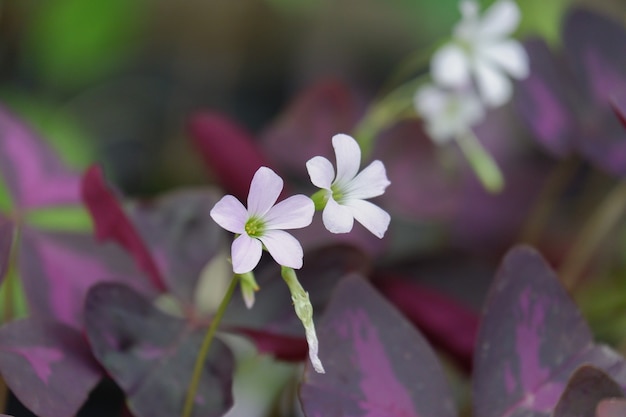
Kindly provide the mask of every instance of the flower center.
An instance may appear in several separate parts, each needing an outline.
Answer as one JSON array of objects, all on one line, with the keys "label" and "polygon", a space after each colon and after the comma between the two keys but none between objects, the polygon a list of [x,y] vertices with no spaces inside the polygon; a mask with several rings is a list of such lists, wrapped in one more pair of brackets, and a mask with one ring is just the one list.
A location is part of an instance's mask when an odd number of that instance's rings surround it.
[{"label": "flower center", "polygon": [[265,229],[265,222],[260,218],[254,217],[250,217],[247,221],[244,227],[245,232],[251,237],[255,237],[257,238],[262,236]]},{"label": "flower center", "polygon": [[332,198],[338,203],[341,203],[345,195],[345,193],[343,189],[334,183],[331,187],[332,194]]}]

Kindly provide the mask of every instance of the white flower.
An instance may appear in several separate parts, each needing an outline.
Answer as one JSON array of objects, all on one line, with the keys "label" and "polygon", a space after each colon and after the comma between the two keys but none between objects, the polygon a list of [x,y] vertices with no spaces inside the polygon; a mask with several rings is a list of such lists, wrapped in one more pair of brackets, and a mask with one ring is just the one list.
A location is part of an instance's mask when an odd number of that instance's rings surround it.
[{"label": "white flower", "polygon": [[480,17],[477,3],[473,0],[462,0],[460,4],[462,19],[455,28],[453,41],[440,48],[433,57],[431,63],[431,72],[436,83],[444,87],[457,88],[468,86],[473,76],[481,97],[488,106],[497,107],[508,101],[512,95],[512,84],[506,74],[518,79],[525,78],[529,72],[528,56],[520,43],[509,37],[517,27],[520,19],[520,11],[514,0],[498,0]]},{"label": "white flower", "polygon": [[358,173],[361,157],[361,151],[356,141],[350,136],[343,134],[338,134],[332,137],[332,143],[335,151],[337,166],[337,172],[336,177],[332,163],[326,158],[319,156],[310,159],[306,164],[311,181],[316,186],[325,190],[324,197],[326,201],[322,216],[325,227],[332,233],[346,233],[351,231],[355,219],[376,236],[382,238],[387,229],[390,222],[389,214],[377,206],[364,200],[382,195],[389,184],[383,163],[377,160],[368,165],[362,172]]},{"label": "white flower", "polygon": [[213,220],[225,229],[240,235],[232,242],[231,253],[234,273],[243,274],[254,269],[261,259],[263,245],[278,264],[298,269],[302,267],[303,250],[299,242],[291,235],[281,229],[293,229],[305,227],[311,223],[314,212],[314,204],[311,199],[303,195],[292,196],[275,205],[283,187],[283,180],[273,171],[266,167],[262,167],[257,170],[252,180],[248,197],[248,206],[247,210],[233,195],[226,195],[214,206],[210,213]]},{"label": "white flower", "polygon": [[460,90],[445,90],[429,84],[418,89],[414,99],[414,104],[418,113],[424,120],[426,129],[432,139],[439,144],[458,137],[483,119],[485,112],[481,102],[472,89]]}]

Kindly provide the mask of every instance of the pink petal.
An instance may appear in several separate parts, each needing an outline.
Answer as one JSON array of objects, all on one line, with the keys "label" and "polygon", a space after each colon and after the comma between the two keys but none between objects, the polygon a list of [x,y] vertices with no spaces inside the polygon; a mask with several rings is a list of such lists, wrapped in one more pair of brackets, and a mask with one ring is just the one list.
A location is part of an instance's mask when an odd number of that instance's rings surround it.
[{"label": "pink petal", "polygon": [[367,199],[382,195],[387,187],[391,184],[387,177],[384,165],[381,161],[376,160],[369,165],[353,179],[345,193],[349,199]]},{"label": "pink petal", "polygon": [[281,230],[269,230],[260,238],[267,250],[278,264],[296,269],[301,268],[303,263],[303,250],[298,240],[288,233]]},{"label": "pink petal", "polygon": [[283,181],[272,169],[265,167],[261,167],[256,172],[252,180],[248,197],[248,212],[250,216],[264,216],[274,204],[278,198],[283,187]]},{"label": "pink petal", "polygon": [[321,156],[317,156],[307,161],[306,166],[309,175],[312,183],[317,187],[330,190],[333,179],[334,181],[335,173],[332,163],[327,159]]},{"label": "pink petal", "polygon": [[352,214],[356,220],[372,233],[379,238],[382,238],[388,228],[390,221],[390,215],[385,211],[379,207],[367,201],[361,200],[350,200],[346,202],[346,206],[350,208]]},{"label": "pink petal", "polygon": [[335,183],[340,184],[344,184],[351,180],[357,173],[359,169],[361,160],[361,151],[357,142],[350,136],[343,134],[338,134],[332,137],[332,141],[335,152],[337,164],[337,174]]},{"label": "pink petal", "polygon": [[252,271],[258,263],[262,254],[262,245],[260,241],[250,237],[246,234],[242,234],[232,242],[231,253],[233,267],[233,271],[238,274],[241,274]]},{"label": "pink petal", "polygon": [[215,222],[223,228],[233,233],[244,233],[245,224],[248,218],[248,213],[243,204],[232,195],[226,195],[216,203],[210,212],[210,215]]},{"label": "pink petal", "polygon": [[315,210],[313,201],[308,197],[304,195],[297,195],[288,198],[280,202],[270,209],[264,218],[267,229],[293,229],[306,227],[311,224]]},{"label": "pink petal", "polygon": [[330,198],[327,203],[323,211],[322,217],[324,225],[331,233],[349,233],[352,229],[354,219],[350,209],[338,204],[334,199]]}]

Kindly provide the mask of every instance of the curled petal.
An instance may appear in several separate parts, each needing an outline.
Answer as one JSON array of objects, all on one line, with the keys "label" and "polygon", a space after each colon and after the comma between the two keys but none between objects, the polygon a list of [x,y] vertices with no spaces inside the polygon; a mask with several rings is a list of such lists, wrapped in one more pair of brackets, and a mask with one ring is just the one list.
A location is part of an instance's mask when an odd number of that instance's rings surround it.
[{"label": "curled petal", "polygon": [[306,166],[308,172],[312,183],[317,187],[330,190],[333,179],[334,181],[335,173],[332,163],[327,159],[321,156],[317,156],[307,161]]},{"label": "curled petal", "polygon": [[272,169],[265,167],[260,167],[256,172],[252,180],[248,197],[248,211],[250,215],[263,216],[274,204],[278,198],[283,187],[283,181]]},{"label": "curled petal", "polygon": [[516,3],[512,0],[498,0],[485,11],[479,29],[481,37],[486,38],[502,37],[510,34],[514,32],[518,25],[520,20],[520,10]]},{"label": "curled petal", "polygon": [[315,210],[313,201],[308,197],[304,195],[295,195],[280,202],[270,209],[264,218],[267,229],[294,229],[306,227],[311,224]]},{"label": "curled petal", "polygon": [[355,139],[345,134],[338,134],[333,136],[332,141],[335,152],[337,165],[337,174],[335,183],[339,184],[343,184],[351,180],[357,173],[359,169],[361,160],[361,151],[359,146]]},{"label": "curled petal", "polygon": [[223,228],[233,233],[244,233],[244,229],[248,216],[248,212],[241,202],[231,195],[226,195],[216,203],[210,212],[210,215],[217,224]]},{"label": "curled petal", "polygon": [[346,206],[350,208],[352,214],[356,220],[372,233],[379,238],[382,238],[388,228],[390,221],[390,215],[385,211],[379,207],[367,201],[361,200],[350,200],[346,202]]},{"label": "curled petal", "polygon": [[431,62],[431,73],[435,82],[441,86],[459,88],[468,85],[470,78],[468,59],[466,54],[461,47],[453,43],[450,43],[440,48],[433,56]]},{"label": "curled petal", "polygon": [[374,161],[359,173],[350,184],[349,189],[346,193],[350,199],[367,199],[382,195],[387,187],[391,184],[387,177],[385,168],[382,162],[378,160]]},{"label": "curled petal", "polygon": [[512,97],[512,85],[510,80],[503,74],[491,65],[481,61],[476,61],[475,69],[477,85],[481,96],[487,105],[491,107],[497,107],[507,102]]},{"label": "curled petal", "polygon": [[234,240],[231,246],[231,254],[233,266],[233,271],[238,274],[243,274],[252,271],[258,263],[262,254],[262,245],[260,241],[250,237],[244,233]]},{"label": "curled petal", "polygon": [[349,233],[352,229],[354,219],[350,209],[339,204],[332,198],[330,198],[327,203],[323,211],[322,216],[324,227],[332,233]]},{"label": "curled petal", "polygon": [[303,263],[303,250],[297,239],[288,233],[281,230],[268,230],[260,239],[263,243],[270,254],[278,264],[292,268],[297,269],[301,268]]},{"label": "curled petal", "polygon": [[520,43],[514,40],[505,40],[493,44],[481,51],[481,55],[500,66],[502,68],[515,78],[520,79],[526,78],[529,74],[529,59],[526,52]]}]

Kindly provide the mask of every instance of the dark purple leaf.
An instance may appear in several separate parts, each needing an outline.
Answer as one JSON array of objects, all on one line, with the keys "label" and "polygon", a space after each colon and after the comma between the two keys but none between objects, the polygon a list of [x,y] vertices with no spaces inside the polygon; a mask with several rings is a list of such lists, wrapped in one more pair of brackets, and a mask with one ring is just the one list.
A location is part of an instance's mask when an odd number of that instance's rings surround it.
[{"label": "dark purple leaf", "polygon": [[25,227],[22,231],[18,258],[20,274],[26,295],[32,312],[42,317],[46,317],[81,330],[83,326],[83,306],[86,294],[90,287],[100,282],[124,282],[147,294],[151,294],[155,291],[135,267],[130,258],[120,249],[111,244],[98,244],[91,235],[44,232]]},{"label": "dark purple leaf", "polygon": [[601,401],[597,408],[596,413],[596,417],[622,417],[626,416],[626,399],[606,399]]},{"label": "dark purple leaf", "polygon": [[10,259],[11,250],[13,241],[14,231],[14,224],[6,218],[0,215],[0,285],[1,285],[5,277]]},{"label": "dark purple leaf", "polygon": [[465,369],[470,369],[474,351],[475,341],[478,325],[478,315],[463,305],[458,301],[438,291],[419,285],[404,278],[388,275],[377,281],[377,288],[416,326],[424,333],[431,343],[449,353],[458,360]]},{"label": "dark purple leaf", "polygon": [[37,415],[43,417],[73,417],[87,399],[88,395],[101,378],[101,369],[93,358],[83,337],[79,332],[62,324],[42,321],[31,318],[5,324],[0,330],[0,372],[11,390],[24,405]]},{"label": "dark purple leaf", "polygon": [[320,357],[326,369],[326,374],[318,374],[308,367],[299,393],[305,414],[309,417],[333,416],[404,417],[438,417],[455,416],[454,401],[443,372],[434,353],[420,334],[379,294],[368,284],[356,275],[340,281],[326,311],[317,326],[320,346]]},{"label": "dark purple leaf", "polygon": [[520,114],[535,137],[545,148],[558,157],[564,157],[572,152],[574,145],[573,141],[576,134],[577,119],[576,94],[580,95],[575,88],[571,88],[574,83],[564,65],[554,55],[543,40],[534,39],[524,43],[530,60],[530,73],[527,78],[519,82],[515,97],[515,103]]},{"label": "dark purple leaf", "polygon": [[611,95],[610,101],[612,109],[625,129],[626,127],[626,90],[622,91],[618,91]]},{"label": "dark purple leaf", "polygon": [[196,189],[170,193],[154,201],[135,204],[130,211],[131,220],[140,233],[143,241],[148,245],[151,253],[171,292],[187,303],[191,305],[198,280],[204,267],[217,253],[223,243],[224,232],[210,217],[210,211],[218,199],[217,195],[209,190]]},{"label": "dark purple leaf", "polygon": [[352,93],[341,83],[331,80],[327,80],[315,84],[300,94],[288,107],[261,135],[262,143],[267,155],[276,165],[282,173],[290,177],[308,180],[305,167],[306,161],[317,155],[334,156],[331,141],[332,136],[338,133],[350,133],[358,119],[359,113],[358,105]]},{"label": "dark purple leaf", "polygon": [[[86,332],[95,356],[127,395],[130,408],[136,417],[168,417],[180,415],[196,358],[206,329],[192,327],[181,320],[157,310],[150,302],[128,287],[117,284],[101,284],[92,288],[87,297],[85,308]],[[234,367],[234,361],[231,351],[218,339],[214,339],[204,367],[195,401],[194,415],[206,417],[221,416],[231,407],[233,402],[231,390]]]},{"label": "dark purple leaf", "polygon": [[247,198],[249,187],[254,174],[259,167],[264,166],[272,167],[258,147],[250,133],[246,131],[224,115],[214,112],[207,111],[196,114],[190,118],[187,128],[193,142],[211,173],[217,177],[217,181],[227,193],[231,194],[243,201]]},{"label": "dark purple leaf", "polygon": [[82,197],[94,220],[96,237],[101,240],[112,240],[118,243],[132,254],[139,267],[147,274],[155,288],[160,291],[166,291],[167,288],[159,270],[146,246],[123,210],[117,198],[107,185],[100,167],[92,166],[85,172],[81,186]]},{"label": "dark purple leaf", "polygon": [[572,372],[581,365],[588,363],[605,371],[622,386],[626,386],[626,363],[622,357],[606,346],[594,345],[590,331],[581,314],[548,265],[537,252],[528,247],[516,247],[508,253],[502,263],[493,284],[479,331],[475,355],[473,384],[475,415],[483,417],[499,417],[525,415],[548,416],[557,402]]},{"label": "dark purple leaf", "polygon": [[604,372],[592,366],[584,365],[577,369],[570,379],[554,410],[553,417],[576,417],[593,416],[597,406],[601,400],[608,398],[619,397],[623,397],[624,394],[620,386],[614,381]]},{"label": "dark purple leaf", "polygon": [[75,204],[80,201],[79,189],[80,177],[66,168],[54,153],[35,133],[25,126],[4,108],[0,106],[0,173],[18,207],[30,209],[58,205]]}]

